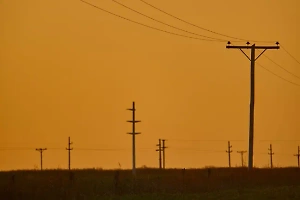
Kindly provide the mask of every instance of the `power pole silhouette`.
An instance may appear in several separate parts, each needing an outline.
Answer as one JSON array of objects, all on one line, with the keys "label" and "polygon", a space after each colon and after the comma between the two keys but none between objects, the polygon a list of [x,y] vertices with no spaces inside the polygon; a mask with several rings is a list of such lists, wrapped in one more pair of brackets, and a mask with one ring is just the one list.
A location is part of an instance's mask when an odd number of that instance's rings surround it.
[{"label": "power pole silhouette", "polygon": [[158,146],[158,148],[159,149],[155,150],[159,152],[159,169],[162,169],[162,154],[161,156],[162,152],[161,139],[159,139],[159,143],[155,146]]},{"label": "power pole silhouette", "polygon": [[40,152],[40,160],[41,170],[43,170],[43,151],[47,150],[47,148],[37,148],[36,151]]},{"label": "power pole silhouette", "polygon": [[[255,61],[268,49],[279,49],[279,44],[277,41],[276,44],[278,46],[257,46],[254,44],[251,46],[249,46],[250,42],[246,42],[247,46],[230,46],[231,42],[228,42],[226,48],[231,49],[238,49],[251,61],[251,65],[250,88],[250,109],[249,130],[249,149],[248,164],[248,168],[250,171],[253,167],[253,158],[254,128],[254,111],[255,91]],[[250,57],[241,49],[251,49],[251,55]],[[259,55],[257,58],[255,55],[255,51],[258,49],[263,49],[263,50]]]},{"label": "power pole silhouette", "polygon": [[267,150],[269,150],[268,154],[270,155],[270,167],[273,168],[273,157],[274,153],[272,149],[272,144],[270,144],[270,148]]},{"label": "power pole silhouette", "polygon": [[68,137],[68,148],[65,149],[68,150],[68,169],[71,170],[71,150],[73,150],[73,148],[71,148],[71,144],[74,144],[70,141],[70,137]]},{"label": "power pole silhouette", "polygon": [[133,100],[132,107],[132,108],[126,110],[128,110],[132,111],[132,120],[127,120],[127,122],[132,123],[132,132],[128,133],[128,134],[132,135],[132,172],[135,177],[136,175],[136,161],[135,144],[135,136],[141,133],[135,131],[135,124],[142,121],[136,120],[135,119],[135,111],[136,111],[135,107],[135,103]]},{"label": "power pole silhouette", "polygon": [[226,151],[228,154],[229,167],[231,167],[231,157],[232,149],[231,151],[232,145],[230,145],[230,141],[228,141],[228,150]]},{"label": "power pole silhouette", "polygon": [[244,167],[244,159],[243,156],[244,158],[244,153],[248,152],[246,151],[238,151],[236,152],[241,154],[241,166]]},{"label": "power pole silhouette", "polygon": [[296,156],[297,157],[298,165],[298,169],[300,167],[299,163],[300,165],[299,161],[300,155],[300,146],[298,146],[298,153],[293,156]]},{"label": "power pole silhouette", "polygon": [[162,141],[162,145],[163,157],[163,169],[165,169],[165,150],[167,147],[165,145],[165,141],[167,140],[163,139]]}]

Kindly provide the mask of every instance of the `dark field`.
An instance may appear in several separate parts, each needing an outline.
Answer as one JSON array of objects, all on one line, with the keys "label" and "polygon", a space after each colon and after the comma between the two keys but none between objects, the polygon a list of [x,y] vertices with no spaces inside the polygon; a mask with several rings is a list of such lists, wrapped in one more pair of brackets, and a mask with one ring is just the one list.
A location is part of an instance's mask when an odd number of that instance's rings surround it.
[{"label": "dark field", "polygon": [[73,170],[71,173],[66,170],[23,171],[0,172],[0,199],[15,199],[20,200],[24,199],[33,200],[37,199],[41,200],[78,199],[96,200],[105,199],[176,199],[229,199],[253,199],[257,200],[262,199],[300,199],[300,170],[295,168],[255,169],[249,173],[246,168],[213,168],[209,169],[186,169],[188,170],[174,169],[159,170],[157,169],[137,169],[137,179],[132,179],[131,170],[120,170],[119,173],[115,170]]}]

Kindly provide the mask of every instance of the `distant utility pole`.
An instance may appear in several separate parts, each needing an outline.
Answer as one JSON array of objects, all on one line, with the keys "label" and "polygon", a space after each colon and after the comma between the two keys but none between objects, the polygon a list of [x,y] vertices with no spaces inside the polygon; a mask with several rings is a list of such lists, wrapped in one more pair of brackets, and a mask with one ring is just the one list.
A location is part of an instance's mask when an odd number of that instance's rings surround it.
[{"label": "distant utility pole", "polygon": [[231,157],[232,149],[231,151],[232,145],[230,145],[230,141],[228,141],[228,150],[226,151],[228,154],[229,167],[231,167]]},{"label": "distant utility pole", "polygon": [[41,170],[43,170],[43,151],[47,150],[47,148],[37,148],[36,151],[40,152],[40,160]]},{"label": "distant utility pole", "polygon": [[68,148],[65,149],[68,150],[68,169],[71,170],[71,150],[73,150],[73,148],[71,148],[71,144],[74,144],[70,141],[70,137],[68,137]]},{"label": "distant utility pole", "polygon": [[135,106],[135,102],[132,103],[132,108],[128,109],[126,109],[132,111],[132,120],[128,120],[127,122],[132,123],[132,132],[128,133],[128,134],[132,135],[132,172],[135,177],[136,175],[136,162],[135,145],[135,135],[140,134],[139,132],[135,132],[135,124],[139,122],[140,122],[142,121],[135,120],[135,110],[136,112]]},{"label": "distant utility pole", "polygon": [[163,169],[165,169],[165,150],[167,147],[165,145],[165,141],[167,140],[163,139],[162,141],[162,145],[163,157]]},{"label": "distant utility pole", "polygon": [[248,152],[246,151],[238,151],[236,152],[241,154],[241,166],[244,167],[244,159],[243,156],[244,158],[244,153]]},{"label": "distant utility pole", "polygon": [[300,162],[299,164],[300,152],[300,146],[298,146],[298,153],[293,156],[296,156],[297,157],[298,165],[298,169],[300,166],[299,167]]},{"label": "distant utility pole", "polygon": [[267,150],[269,150],[268,154],[270,155],[270,167],[273,168],[273,157],[274,153],[272,149],[272,144],[270,144],[270,148]]},{"label": "distant utility pole", "polygon": [[[278,46],[255,46],[255,43],[251,46],[249,46],[250,42],[246,42],[247,46],[230,46],[231,42],[228,42],[226,48],[231,49],[239,49],[251,62],[251,73],[250,80],[251,78],[250,85],[250,110],[249,129],[249,149],[248,164],[248,168],[250,171],[253,167],[253,151],[254,131],[254,110],[255,90],[255,61],[268,49],[279,49],[279,44],[277,41],[276,44]],[[250,57],[241,49],[251,49],[251,55]],[[255,57],[255,50],[257,50],[258,49],[263,49],[263,50],[259,55],[258,57]]]},{"label": "distant utility pole", "polygon": [[155,146],[158,146],[158,148],[159,149],[155,150],[159,152],[159,169],[162,169],[162,154],[161,156],[162,152],[161,139],[159,139],[159,143]]}]

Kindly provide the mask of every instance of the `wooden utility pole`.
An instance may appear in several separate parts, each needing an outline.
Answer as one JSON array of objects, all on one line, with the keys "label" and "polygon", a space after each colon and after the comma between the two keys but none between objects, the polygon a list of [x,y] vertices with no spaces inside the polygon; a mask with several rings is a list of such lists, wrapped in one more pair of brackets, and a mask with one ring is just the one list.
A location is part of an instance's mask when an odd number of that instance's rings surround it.
[{"label": "wooden utility pole", "polygon": [[297,159],[298,168],[300,168],[299,163],[300,165],[299,161],[300,155],[300,146],[298,146],[298,153],[294,155],[295,157],[296,155]]},{"label": "wooden utility pole", "polygon": [[163,157],[163,169],[165,169],[165,150],[167,147],[165,145],[165,141],[167,140],[163,139],[162,141],[162,145]]},{"label": "wooden utility pole", "polygon": [[159,143],[155,146],[158,146],[158,148],[159,149],[155,150],[159,152],[159,169],[162,169],[162,154],[161,156],[162,152],[161,139],[159,139]]},{"label": "wooden utility pole", "polygon": [[127,122],[132,123],[132,132],[128,133],[128,134],[132,135],[132,172],[135,177],[136,175],[136,160],[135,143],[135,136],[141,133],[135,131],[135,124],[142,121],[136,120],[135,119],[135,113],[136,109],[135,106],[135,102],[132,103],[132,108],[128,109],[126,109],[132,111],[132,120],[127,120]]},{"label": "wooden utility pole", "polygon": [[228,157],[229,167],[231,167],[231,157],[232,149],[231,151],[232,145],[230,145],[230,141],[228,141],[228,150],[226,152],[228,153]]},{"label": "wooden utility pole", "polygon": [[[226,48],[231,49],[239,49],[251,62],[250,89],[250,109],[249,130],[249,149],[248,164],[248,168],[250,171],[253,167],[253,162],[254,134],[254,110],[255,90],[255,61],[268,49],[279,49],[279,44],[277,41],[276,45],[278,46],[257,46],[254,44],[251,46],[249,46],[250,42],[246,42],[247,46],[230,46],[231,44],[232,43],[228,42]],[[251,49],[251,55],[250,57],[241,49]],[[263,50],[259,55],[258,57],[255,56],[255,52],[258,48]]]},{"label": "wooden utility pole", "polygon": [[243,156],[244,158],[244,153],[248,152],[246,151],[238,151],[236,152],[241,154],[241,166],[244,167],[244,159]]},{"label": "wooden utility pole", "polygon": [[40,152],[40,160],[41,170],[43,170],[43,151],[47,150],[47,148],[37,148],[36,151]]},{"label": "wooden utility pole", "polygon": [[272,144],[270,144],[270,148],[267,150],[269,150],[268,154],[270,155],[270,168],[273,168],[273,157],[274,153],[272,149]]},{"label": "wooden utility pole", "polygon": [[73,148],[71,148],[71,144],[74,144],[70,141],[70,137],[68,137],[68,148],[65,149],[68,150],[68,169],[71,170],[71,150],[73,150]]}]

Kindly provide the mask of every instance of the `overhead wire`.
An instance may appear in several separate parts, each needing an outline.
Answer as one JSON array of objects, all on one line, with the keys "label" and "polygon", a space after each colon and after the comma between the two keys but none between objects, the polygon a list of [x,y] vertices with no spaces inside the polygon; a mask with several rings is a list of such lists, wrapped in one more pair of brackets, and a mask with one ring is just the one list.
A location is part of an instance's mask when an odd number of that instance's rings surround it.
[{"label": "overhead wire", "polygon": [[138,22],[122,16],[109,11],[104,9],[100,7],[90,3],[83,0],[79,0],[82,2],[97,9],[107,13],[115,16],[128,21],[145,27],[158,31],[166,33],[177,36],[192,39],[204,41],[215,42],[222,42],[218,40],[213,40],[202,38],[195,37],[183,35],[168,31],[164,30],[151,26]]},{"label": "overhead wire", "polygon": [[[119,2],[115,0],[110,0],[113,1],[115,3],[120,5],[136,13],[154,21],[170,27],[187,33],[207,38],[220,41],[224,42],[228,42],[228,40],[226,40],[218,38],[211,37],[207,36],[192,32],[182,29],[166,23],[159,20],[153,18],[138,11],[127,6],[126,5]],[[237,42],[239,41],[235,41],[233,42]]]},{"label": "overhead wire", "polygon": [[292,58],[299,64],[300,64],[300,61],[295,58],[292,54],[287,51],[285,47],[281,44],[282,45],[280,45],[283,50]]},{"label": "overhead wire", "polygon": [[300,84],[298,84],[294,82],[288,80],[275,73],[270,70],[266,68],[262,65],[260,63],[256,62],[257,66],[258,65],[265,70],[277,77],[283,80],[296,86],[300,86]]},{"label": "overhead wire", "polygon": [[300,80],[300,77],[291,72],[283,67],[279,64],[277,63],[269,57],[268,56],[263,54],[264,58],[265,57],[273,63],[288,73],[297,78]]},{"label": "overhead wire", "polygon": [[216,34],[222,36],[229,38],[235,39],[243,41],[247,41],[268,43],[274,43],[277,41],[266,41],[252,40],[246,39],[235,37],[220,33],[213,31],[209,29],[204,28],[193,23],[191,23],[167,12],[149,3],[144,0],[138,0],[145,4],[165,14],[169,16],[185,23],[200,29],[203,30]]}]

